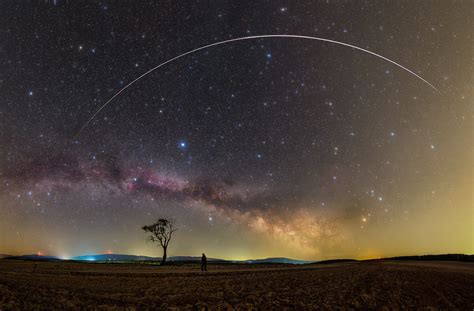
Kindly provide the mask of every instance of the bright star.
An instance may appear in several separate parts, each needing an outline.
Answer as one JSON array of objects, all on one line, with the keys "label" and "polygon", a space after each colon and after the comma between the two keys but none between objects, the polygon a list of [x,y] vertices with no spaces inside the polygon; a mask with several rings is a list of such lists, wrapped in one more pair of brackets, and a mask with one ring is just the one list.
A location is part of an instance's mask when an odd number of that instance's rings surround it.
[{"label": "bright star", "polygon": [[178,142],[178,148],[183,151],[186,151],[188,147],[188,145],[186,141],[182,140]]}]

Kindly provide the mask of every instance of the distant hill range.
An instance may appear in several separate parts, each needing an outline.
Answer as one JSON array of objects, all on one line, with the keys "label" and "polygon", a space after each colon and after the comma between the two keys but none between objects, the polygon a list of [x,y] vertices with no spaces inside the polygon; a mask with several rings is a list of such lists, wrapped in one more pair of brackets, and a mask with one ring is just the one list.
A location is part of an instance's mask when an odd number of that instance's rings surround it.
[{"label": "distant hill range", "polygon": [[[323,264],[349,262],[355,262],[358,260],[352,259],[335,259],[320,261],[310,261],[298,260],[280,257],[274,258],[257,259],[239,260],[227,260],[215,258],[208,258],[209,262],[228,264],[234,263],[253,264],[311,264],[309,263]],[[133,255],[121,254],[92,254],[90,255],[75,256],[69,259],[75,261],[98,262],[154,262],[161,261],[161,257],[154,257]],[[372,260],[393,260],[444,261],[451,261],[474,262],[474,255],[460,254],[440,254],[438,255],[404,256],[393,257],[377,259]],[[34,254],[28,255],[13,256],[5,254],[0,254],[0,259],[32,260],[37,261],[60,261],[65,259],[53,256],[47,256]],[[201,256],[173,256],[166,259],[171,263],[177,264],[191,262],[200,262]]]},{"label": "distant hill range", "polygon": [[[90,255],[78,256],[71,258],[72,260],[83,261],[160,261],[162,257],[135,256],[137,255],[111,254],[100,254],[98,255]],[[215,258],[208,258],[207,260],[210,262],[233,263],[250,263],[252,264],[269,263],[301,264],[310,263],[310,261],[305,261],[297,260],[286,258],[269,258],[263,259],[235,260],[227,260]],[[170,262],[199,262],[202,258],[199,256],[171,256],[166,259]]]},{"label": "distant hill range", "polygon": [[71,260],[82,261],[157,261],[161,259],[162,258],[157,257],[141,256],[134,255],[116,254],[92,254],[88,255],[85,255],[72,257]]},{"label": "distant hill range", "polygon": [[[101,254],[99,255],[93,255],[77,256],[72,258],[72,260],[85,261],[160,261],[161,257],[136,256],[134,255],[112,254]],[[227,260],[215,258],[207,258],[208,262],[235,263],[248,263],[252,264],[269,263],[299,264],[311,263],[311,261],[307,261],[297,260],[286,258],[272,258],[260,259],[238,260]],[[171,256],[166,259],[170,262],[199,262],[202,258],[199,256]]]},{"label": "distant hill range", "polygon": [[[96,254],[94,255],[87,255],[72,257],[71,260],[82,261],[142,261],[161,261],[161,257],[155,257],[143,256],[120,254]],[[202,257],[192,256],[172,256],[167,258],[167,261],[172,262],[200,261]],[[220,262],[220,261],[224,262],[227,260],[212,258],[208,258],[208,261],[213,262]]]},{"label": "distant hill range", "polygon": [[436,255],[431,255],[409,256],[401,256],[386,258],[383,259],[387,260],[410,260],[433,261],[453,261],[470,262],[474,262],[474,255],[460,254],[440,254]]},{"label": "distant hill range", "polygon": [[63,260],[59,258],[54,256],[46,256],[34,254],[30,254],[32,255],[26,255],[14,256],[6,255],[6,257],[0,257],[0,258],[5,259],[27,260],[44,261],[59,261]]},{"label": "distant hill range", "polygon": [[[146,262],[161,261],[161,257],[156,257],[120,254],[91,254],[87,255],[76,256],[69,259],[75,261],[100,262]],[[268,263],[279,264],[304,264],[311,263],[311,261],[305,261],[286,258],[271,258],[259,259],[237,260],[227,260],[215,258],[207,258],[208,262],[221,263],[237,263],[260,264]],[[0,258],[9,259],[24,260],[47,261],[58,261],[63,259],[53,256],[42,256],[35,254],[29,255],[12,256],[8,255],[0,255]],[[167,258],[167,261],[171,262],[200,262],[202,256],[172,256]]]}]

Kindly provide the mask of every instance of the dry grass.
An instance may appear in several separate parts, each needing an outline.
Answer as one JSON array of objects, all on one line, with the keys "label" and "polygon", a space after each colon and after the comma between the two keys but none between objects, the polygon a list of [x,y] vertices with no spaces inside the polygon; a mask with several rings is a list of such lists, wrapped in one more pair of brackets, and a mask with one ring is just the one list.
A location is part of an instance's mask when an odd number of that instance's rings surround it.
[{"label": "dry grass", "polygon": [[0,310],[37,309],[81,309],[93,307],[97,309],[180,309],[199,310],[203,309],[220,310],[244,309],[275,310],[289,309],[300,310],[326,309],[385,310],[407,309],[446,310],[472,310],[474,306],[474,263],[415,263],[407,262],[363,263],[298,267],[278,266],[209,265],[211,272],[201,274],[195,264],[178,267],[160,267],[143,265],[121,264],[39,263],[38,272],[32,273],[34,262],[0,260]]}]

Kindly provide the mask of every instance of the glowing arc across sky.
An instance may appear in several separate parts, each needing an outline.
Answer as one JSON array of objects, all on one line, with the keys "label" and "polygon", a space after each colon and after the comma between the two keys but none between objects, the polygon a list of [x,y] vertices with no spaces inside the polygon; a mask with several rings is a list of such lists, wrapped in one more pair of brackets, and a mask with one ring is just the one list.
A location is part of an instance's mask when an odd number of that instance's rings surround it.
[{"label": "glowing arc across sky", "polygon": [[258,35],[235,38],[217,42],[200,47],[186,52],[170,59],[150,69],[126,85],[116,93],[99,108],[80,129],[75,136],[76,138],[88,125],[106,106],[127,89],[146,76],[165,65],[190,54],[209,48],[216,46],[238,41],[268,38],[294,38],[311,40],[327,42],[352,48],[353,49],[359,50],[382,59],[395,65],[411,74],[421,80],[426,84],[439,93],[440,92],[435,86],[413,71],[386,57],[366,49],[346,43],[334,40],[318,37],[300,35],[282,34],[278,34],[274,35]]}]

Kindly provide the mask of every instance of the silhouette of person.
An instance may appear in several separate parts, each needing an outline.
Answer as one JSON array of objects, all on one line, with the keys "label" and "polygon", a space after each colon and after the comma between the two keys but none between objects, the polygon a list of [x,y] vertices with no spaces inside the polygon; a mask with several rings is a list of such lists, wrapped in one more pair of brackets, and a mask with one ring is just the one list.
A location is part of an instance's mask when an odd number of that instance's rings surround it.
[{"label": "silhouette of person", "polygon": [[201,259],[201,271],[207,271],[207,258],[205,254],[203,252]]}]

